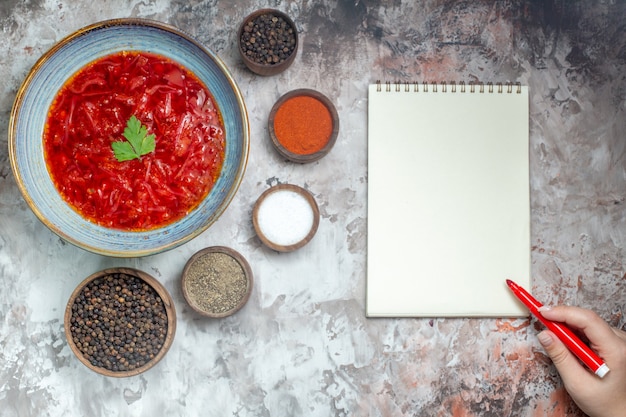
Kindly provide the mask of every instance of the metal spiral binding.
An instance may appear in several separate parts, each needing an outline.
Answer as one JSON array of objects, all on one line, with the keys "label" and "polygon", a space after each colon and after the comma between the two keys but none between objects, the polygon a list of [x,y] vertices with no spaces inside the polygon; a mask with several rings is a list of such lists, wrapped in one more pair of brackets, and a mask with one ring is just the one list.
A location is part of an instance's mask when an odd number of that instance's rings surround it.
[{"label": "metal spiral binding", "polygon": [[[426,93],[431,92],[454,93],[459,92],[464,93],[468,91],[471,93],[494,93],[501,94],[505,93],[510,94],[514,93],[521,94],[522,89],[520,82],[495,82],[470,82],[466,84],[463,80],[458,83],[454,81],[448,82],[444,81],[440,82],[430,82],[424,81],[420,82],[384,81],[384,92],[422,92]],[[379,92],[383,91],[383,84],[379,79],[376,82],[377,87],[375,91]]]}]

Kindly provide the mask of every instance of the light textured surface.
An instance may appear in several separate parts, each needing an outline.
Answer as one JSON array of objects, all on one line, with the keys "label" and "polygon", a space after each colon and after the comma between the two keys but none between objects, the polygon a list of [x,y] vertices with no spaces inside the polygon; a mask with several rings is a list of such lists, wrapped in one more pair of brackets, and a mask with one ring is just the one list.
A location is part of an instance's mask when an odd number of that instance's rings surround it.
[{"label": "light textured surface", "polygon": [[[195,415],[210,416],[505,416],[582,415],[567,396],[556,373],[535,339],[536,321],[496,319],[366,319],[364,313],[365,288],[367,191],[367,84],[379,80],[448,80],[519,81],[530,88],[531,227],[533,291],[541,301],[592,307],[615,326],[624,326],[625,283],[626,73],[625,2],[514,1],[319,1],[115,0],[91,1],[49,0],[1,1],[0,79],[0,278],[0,417],[62,415],[117,416]],[[146,17],[170,23],[191,34],[227,62],[243,92],[250,116],[252,144],[248,168],[239,193],[219,221],[196,239],[172,251],[141,259],[114,259],[91,254],[63,242],[35,218],[18,191],[8,163],[6,130],[12,102],[18,87],[37,58],[62,37],[97,20],[126,16]],[[72,289],[88,274],[108,266],[132,266],[154,275],[172,293],[178,310],[178,330],[172,348],[162,362],[142,376],[119,380],[98,376],[79,363],[68,348],[63,332],[62,313]],[[272,148],[265,121],[275,100],[294,88],[315,88],[335,102],[341,121],[340,135],[331,153],[314,164],[300,166],[283,161]],[[209,245],[228,245],[246,256],[255,274],[255,287],[247,305],[233,317],[217,320],[201,318],[185,305],[178,279],[186,260],[198,250]],[[291,254],[276,253],[262,246],[252,228],[251,211],[257,196],[276,183],[295,183],[312,191],[323,215],[317,235],[308,245]],[[284,73],[266,79],[246,71],[236,52],[236,28],[246,14],[267,5],[288,11],[301,32],[300,49],[293,65]]]}]

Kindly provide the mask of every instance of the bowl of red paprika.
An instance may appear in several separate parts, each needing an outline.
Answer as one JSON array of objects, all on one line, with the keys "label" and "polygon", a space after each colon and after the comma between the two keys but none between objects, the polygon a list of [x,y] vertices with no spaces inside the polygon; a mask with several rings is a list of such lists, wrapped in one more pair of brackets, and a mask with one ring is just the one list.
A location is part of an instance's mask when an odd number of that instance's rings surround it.
[{"label": "bowl of red paprika", "polygon": [[339,118],[335,106],[326,96],[316,90],[308,89],[298,89],[289,92],[280,97],[271,110],[268,122],[269,135],[275,148],[280,155],[290,161],[298,163],[308,163],[317,161],[329,153],[336,141],[339,129]]}]

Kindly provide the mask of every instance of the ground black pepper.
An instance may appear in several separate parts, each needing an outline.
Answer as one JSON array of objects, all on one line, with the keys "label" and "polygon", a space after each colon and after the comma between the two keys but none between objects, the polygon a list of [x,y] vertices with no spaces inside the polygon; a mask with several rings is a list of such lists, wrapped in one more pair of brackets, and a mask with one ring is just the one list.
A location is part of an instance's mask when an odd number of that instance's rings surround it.
[{"label": "ground black pepper", "polygon": [[228,254],[217,252],[209,252],[198,257],[187,267],[185,283],[185,290],[191,301],[199,309],[210,314],[219,314],[226,313],[236,308],[246,295],[248,288],[248,281],[244,270],[237,260]]},{"label": "ground black pepper", "polygon": [[133,370],[144,365],[157,356],[165,341],[167,333],[168,321],[165,305],[155,289],[140,278],[121,273],[116,273],[97,278],[87,284],[76,297],[71,308],[70,329],[72,340],[84,357],[94,366],[117,372]]},{"label": "ground black pepper", "polygon": [[274,65],[283,62],[294,52],[296,45],[295,29],[283,17],[274,15],[273,13],[268,13],[260,15],[246,23],[243,28],[240,41],[241,49],[248,58],[258,64]]}]

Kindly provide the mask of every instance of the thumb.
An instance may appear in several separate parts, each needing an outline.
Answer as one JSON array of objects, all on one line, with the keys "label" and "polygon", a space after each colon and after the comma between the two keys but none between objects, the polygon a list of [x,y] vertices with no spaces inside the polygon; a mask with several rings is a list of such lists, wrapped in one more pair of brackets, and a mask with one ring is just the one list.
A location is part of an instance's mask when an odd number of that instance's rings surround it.
[{"label": "thumb", "polygon": [[539,341],[553,362],[564,381],[572,381],[580,380],[588,376],[588,373],[573,354],[568,349],[556,336],[555,334],[548,330],[545,330],[537,335]]}]

